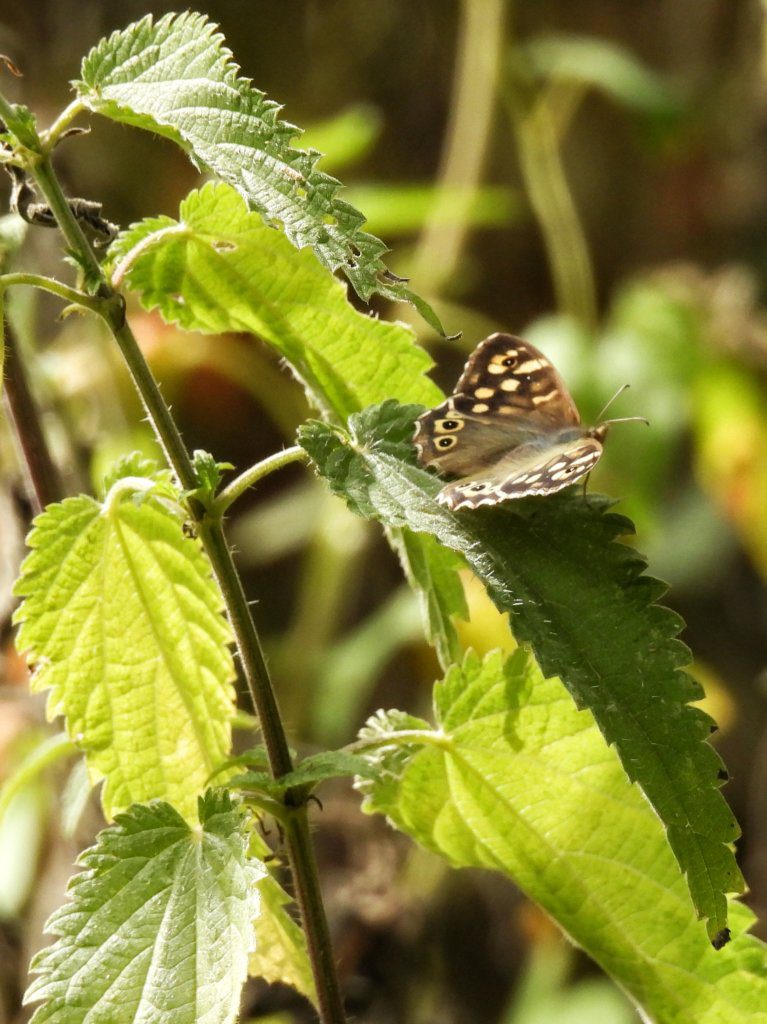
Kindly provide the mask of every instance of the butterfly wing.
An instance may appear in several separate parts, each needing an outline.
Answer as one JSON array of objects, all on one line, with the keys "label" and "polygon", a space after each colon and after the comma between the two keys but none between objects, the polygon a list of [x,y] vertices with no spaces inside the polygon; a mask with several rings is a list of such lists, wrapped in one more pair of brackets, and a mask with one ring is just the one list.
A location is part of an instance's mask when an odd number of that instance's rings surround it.
[{"label": "butterfly wing", "polygon": [[579,425],[580,417],[572,399],[561,377],[549,359],[532,344],[510,334],[495,333],[480,343],[470,357],[456,386],[456,393],[472,398],[477,414],[481,416],[502,417],[506,420],[523,419],[530,429],[548,429]]},{"label": "butterfly wing", "polygon": [[524,496],[552,494],[574,483],[594,468],[602,453],[602,444],[594,438],[586,436],[562,441],[537,441],[519,446],[485,473],[475,473],[447,485],[438,493],[437,501],[451,510],[474,508]]},{"label": "butterfly wing", "polygon": [[463,475],[478,471],[495,463],[511,450],[537,434],[522,419],[481,415],[472,410],[479,404],[468,395],[455,394],[437,407],[423,414],[417,421],[414,441],[420,464],[433,466],[441,472]]},{"label": "butterfly wing", "polygon": [[467,362],[454,394],[438,407],[422,415],[418,420],[414,440],[421,465],[434,465],[439,471],[463,475],[483,470],[517,447],[543,435],[549,435],[565,427],[577,426],[580,422],[577,410],[561,378],[549,360],[531,344],[509,334],[495,333],[481,342]]}]

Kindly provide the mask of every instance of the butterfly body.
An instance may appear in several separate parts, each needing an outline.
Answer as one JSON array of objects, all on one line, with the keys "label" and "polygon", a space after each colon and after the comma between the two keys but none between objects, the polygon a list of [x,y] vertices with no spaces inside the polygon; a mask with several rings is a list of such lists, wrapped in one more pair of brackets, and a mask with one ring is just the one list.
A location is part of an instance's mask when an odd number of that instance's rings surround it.
[{"label": "butterfly body", "polygon": [[482,341],[468,361],[454,393],[445,402],[418,418],[414,440],[420,463],[460,477],[440,490],[436,500],[451,509],[473,508],[525,496],[555,493],[586,475],[599,460],[609,423],[588,427],[581,426],[579,414],[559,374],[545,355],[528,342],[508,334],[497,333]]}]

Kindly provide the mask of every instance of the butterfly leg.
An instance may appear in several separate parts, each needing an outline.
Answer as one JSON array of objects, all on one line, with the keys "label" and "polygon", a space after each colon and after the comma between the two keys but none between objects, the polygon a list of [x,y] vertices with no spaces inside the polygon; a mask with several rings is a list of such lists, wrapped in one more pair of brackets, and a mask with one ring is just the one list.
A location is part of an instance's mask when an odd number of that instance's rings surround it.
[{"label": "butterfly leg", "polygon": [[583,499],[587,505],[589,504],[588,499],[588,495],[587,488],[591,473],[589,471],[583,478]]}]

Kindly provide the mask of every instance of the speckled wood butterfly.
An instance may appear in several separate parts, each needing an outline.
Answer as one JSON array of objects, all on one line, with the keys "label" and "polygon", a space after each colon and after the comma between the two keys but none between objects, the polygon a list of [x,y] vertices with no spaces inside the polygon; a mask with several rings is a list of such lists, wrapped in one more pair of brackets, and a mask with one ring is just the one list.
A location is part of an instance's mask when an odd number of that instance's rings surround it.
[{"label": "speckled wood butterfly", "polygon": [[414,440],[420,463],[461,477],[441,489],[436,500],[450,509],[476,508],[530,495],[544,495],[557,492],[590,472],[599,460],[610,424],[620,420],[607,420],[592,428],[582,426],[576,407],[555,367],[534,345],[508,334],[495,333],[480,343],[470,357],[451,397],[418,418]]}]

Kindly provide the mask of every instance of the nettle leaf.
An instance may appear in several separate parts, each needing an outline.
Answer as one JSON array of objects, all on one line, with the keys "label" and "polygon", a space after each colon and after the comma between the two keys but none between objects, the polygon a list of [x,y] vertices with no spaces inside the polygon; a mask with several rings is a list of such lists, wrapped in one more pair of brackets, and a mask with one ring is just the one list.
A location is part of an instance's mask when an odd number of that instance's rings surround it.
[{"label": "nettle leaf", "polygon": [[213,768],[229,753],[234,697],[230,629],[222,615],[222,600],[198,541],[185,536],[177,513],[151,496],[136,505],[130,492],[115,491],[130,480],[117,481],[103,505],[84,495],[49,506],[35,521],[27,543],[31,548],[15,590],[24,599],[14,618],[20,625],[17,644],[35,666],[33,690],[50,689],[48,715],[65,714],[68,734],[85,753],[92,782],[104,777],[103,804],[108,817],[135,802],[164,798],[190,820],[195,816],[196,800]]},{"label": "nettle leaf", "polygon": [[88,1021],[128,1024],[141,1020],[162,1024],[225,1024],[236,1021],[249,955],[254,947],[254,922],[259,913],[257,882],[264,872],[261,864],[247,855],[248,837],[244,818],[227,796],[213,792],[199,802],[199,826],[192,827],[169,805],[161,802],[135,806],[99,835],[96,844],[78,858],[84,869],[69,882],[70,901],[53,914],[46,927],[58,940],[34,958],[31,970],[38,975],[27,992],[26,1002],[43,1002],[32,1018],[35,1024],[83,1024]]},{"label": "nettle leaf", "polygon": [[210,185],[190,194],[180,205],[179,221],[164,216],[145,221],[123,233],[110,250],[110,260],[124,261],[128,285],[139,291],[144,308],[159,309],[166,321],[204,333],[251,332],[277,348],[304,382],[316,407],[339,420],[392,393],[406,401],[437,402],[441,392],[425,375],[433,361],[415,342],[413,332],[403,325],[374,319],[351,307],[341,282],[329,275],[310,251],[297,252],[280,233],[265,226],[229,185]]},{"label": "nettle leaf", "polygon": [[371,770],[367,760],[355,754],[342,750],[321,752],[303,759],[294,770],[275,779],[265,771],[250,771],[234,777],[226,784],[232,788],[253,786],[271,796],[281,796],[286,790],[300,786],[312,787],[328,779],[354,776],[367,777]]},{"label": "nettle leaf", "polygon": [[76,88],[80,100],[90,109],[109,118],[160,134],[181,145],[199,169],[208,169],[238,190],[250,206],[275,226],[280,226],[296,248],[310,247],[325,267],[342,270],[363,300],[375,293],[394,299],[412,301],[432,327],[444,334],[435,313],[386,268],[381,256],[387,251],[383,242],[363,230],[364,215],[338,197],[340,181],[316,169],[321,153],[298,149],[294,144],[301,131],[278,117],[280,107],[242,77],[216,26],[200,13],[168,14],[155,23],[150,15],[101,41],[84,59]]},{"label": "nettle leaf", "polygon": [[686,876],[697,912],[708,919],[709,936],[718,944],[726,940],[726,892],[741,892],[744,884],[729,844],[738,836],[738,826],[719,791],[723,778],[721,760],[706,742],[712,720],[688,702],[700,699],[703,691],[681,668],[690,662],[688,650],[676,639],[682,620],[655,602],[666,588],[642,573],[646,562],[617,539],[632,529],[628,519],[605,512],[606,500],[564,493],[543,500],[532,498],[497,507],[451,513],[434,501],[441,481],[413,464],[412,431],[419,407],[404,409],[394,401],[350,418],[350,434],[318,422],[302,428],[300,441],[332,488],[359,514],[380,520],[388,526],[433,534],[444,546],[462,553],[500,610],[508,613],[515,638],[529,641],[545,675],[561,677],[579,707],[590,708],[608,743],[615,745],[629,778],[639,783],[665,825],[670,844]]},{"label": "nettle leaf", "polygon": [[377,715],[361,733],[361,738],[379,746],[368,755],[378,773],[374,782],[361,782],[367,812],[383,813],[399,828],[456,866],[480,866],[505,873],[556,919],[567,933],[621,983],[652,1020],[670,1024],[736,1024],[767,1020],[767,977],[764,945],[745,933],[754,921],[750,911],[734,901],[730,907],[735,939],[722,950],[714,951],[695,918],[684,881],[655,814],[638,789],[629,783],[614,751],[606,746],[590,712],[577,710],[558,678],[545,679],[528,653],[520,649],[507,659],[498,651],[482,660],[471,653],[435,687],[435,727],[395,712]]}]

